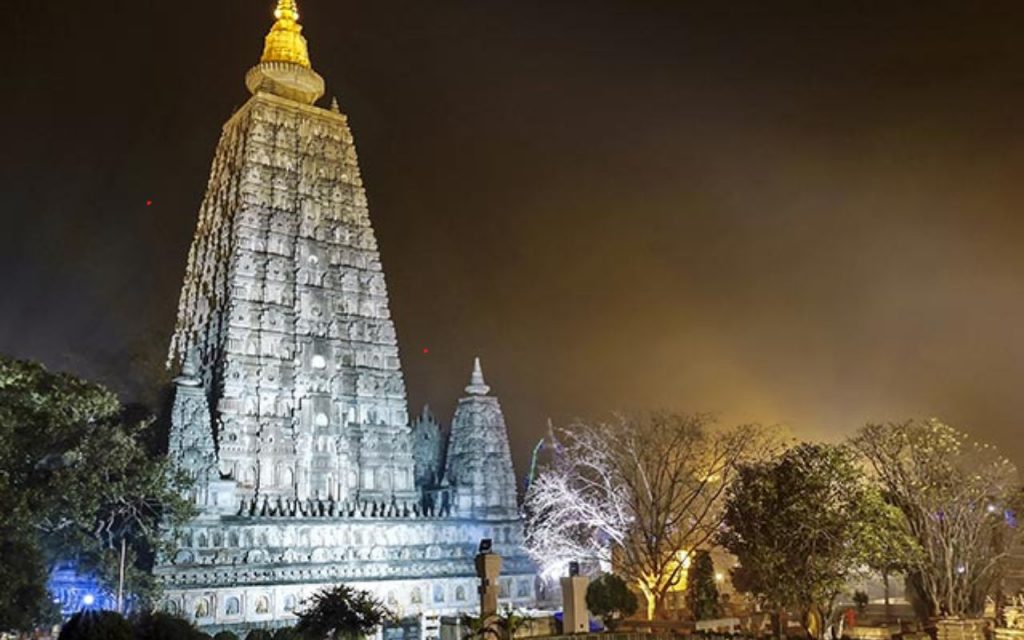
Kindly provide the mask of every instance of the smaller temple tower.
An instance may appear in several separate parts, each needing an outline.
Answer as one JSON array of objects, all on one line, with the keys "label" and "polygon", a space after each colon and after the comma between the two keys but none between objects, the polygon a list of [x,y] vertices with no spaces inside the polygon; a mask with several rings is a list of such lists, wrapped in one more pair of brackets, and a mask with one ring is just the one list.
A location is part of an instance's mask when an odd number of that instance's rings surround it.
[{"label": "smaller temple tower", "polygon": [[432,413],[429,406],[425,404],[420,416],[411,424],[411,430],[414,464],[414,474],[416,486],[423,487],[434,487],[438,485],[441,478],[444,450],[444,434],[441,426]]},{"label": "smaller temple tower", "polygon": [[201,507],[207,500],[206,492],[210,483],[220,478],[217,465],[217,456],[211,423],[211,415],[204,387],[199,375],[198,354],[193,349],[184,360],[181,375],[174,379],[175,390],[169,438],[169,454],[176,466],[195,481],[191,497]]},{"label": "smaller temple tower", "polygon": [[459,516],[484,519],[500,519],[517,517],[516,484],[505,421],[498,399],[490,394],[490,388],[485,382],[480,360],[476,357],[470,383],[465,390],[468,395],[460,400],[453,418],[446,460],[445,479],[453,490],[455,511]]}]

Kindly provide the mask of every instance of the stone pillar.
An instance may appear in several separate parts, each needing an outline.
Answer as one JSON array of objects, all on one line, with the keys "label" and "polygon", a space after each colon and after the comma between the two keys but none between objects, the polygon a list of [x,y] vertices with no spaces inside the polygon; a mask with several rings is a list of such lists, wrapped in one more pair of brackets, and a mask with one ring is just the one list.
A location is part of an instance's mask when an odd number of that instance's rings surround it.
[{"label": "stone pillar", "polygon": [[499,555],[488,552],[480,552],[475,559],[476,572],[481,581],[478,590],[480,597],[480,617],[483,622],[498,613],[498,597],[499,593],[498,578],[502,565],[502,560]]},{"label": "stone pillar", "polygon": [[589,633],[589,613],[586,602],[586,595],[590,580],[584,576],[575,575],[561,578],[561,586],[563,598],[563,634]]}]

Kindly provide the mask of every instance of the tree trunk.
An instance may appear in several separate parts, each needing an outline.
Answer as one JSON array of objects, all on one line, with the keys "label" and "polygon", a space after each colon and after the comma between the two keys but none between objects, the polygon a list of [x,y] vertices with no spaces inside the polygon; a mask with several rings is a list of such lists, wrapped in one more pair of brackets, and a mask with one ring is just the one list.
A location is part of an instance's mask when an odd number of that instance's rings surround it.
[{"label": "tree trunk", "polygon": [[890,622],[892,620],[890,598],[890,587],[889,572],[882,572],[882,575],[884,587],[884,609],[886,622]]},{"label": "tree trunk", "polygon": [[774,638],[779,639],[785,638],[785,634],[787,626],[787,616],[784,610],[776,610],[771,615],[771,620],[772,634]]},{"label": "tree trunk", "polygon": [[646,602],[646,619],[651,622],[654,618],[654,615],[657,605],[655,596],[651,589],[643,582],[638,582],[637,585],[644,597]]},{"label": "tree trunk", "polygon": [[824,635],[824,618],[822,608],[817,605],[811,605],[804,611],[804,616],[803,625],[809,636],[817,640],[821,640]]}]

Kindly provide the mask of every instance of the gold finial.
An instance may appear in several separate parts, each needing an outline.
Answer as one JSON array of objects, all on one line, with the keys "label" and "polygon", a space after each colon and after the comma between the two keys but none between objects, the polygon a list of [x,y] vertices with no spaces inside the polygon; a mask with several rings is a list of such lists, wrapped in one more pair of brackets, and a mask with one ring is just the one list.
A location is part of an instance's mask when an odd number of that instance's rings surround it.
[{"label": "gold finial", "polygon": [[299,21],[299,16],[296,4],[293,0],[280,0],[274,13],[275,18],[279,20],[284,19],[288,19],[294,21]]},{"label": "gold finial", "polygon": [[299,14],[295,0],[278,0],[277,7],[274,13],[276,21],[266,38],[264,52],[260,62],[284,62],[297,64],[307,68],[311,68],[307,43],[302,34],[302,26],[298,24]]}]

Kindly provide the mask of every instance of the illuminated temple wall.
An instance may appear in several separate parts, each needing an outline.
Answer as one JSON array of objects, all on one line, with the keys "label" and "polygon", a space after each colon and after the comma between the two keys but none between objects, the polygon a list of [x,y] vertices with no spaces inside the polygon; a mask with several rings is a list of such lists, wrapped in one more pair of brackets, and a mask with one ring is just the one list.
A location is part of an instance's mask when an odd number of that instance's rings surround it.
[{"label": "illuminated temple wall", "polygon": [[498,399],[490,395],[478,361],[446,437],[433,417],[410,428],[404,379],[383,271],[348,121],[334,103],[330,109],[315,107],[324,83],[310,68],[294,3],[281,2],[262,62],[245,77],[253,96],[227,121],[218,145],[188,261],[170,359],[182,365],[172,415],[170,456],[197,480],[193,496],[203,514],[175,536],[177,552],[160,559],[156,572],[165,589],[164,607],[190,617],[205,629],[293,624],[292,610],[315,590],[342,582],[371,589],[402,614],[471,612],[477,605],[473,558],[481,538],[491,537],[506,561],[502,589],[506,601],[527,604],[534,600],[534,569],[520,546],[523,538],[506,427]]}]

